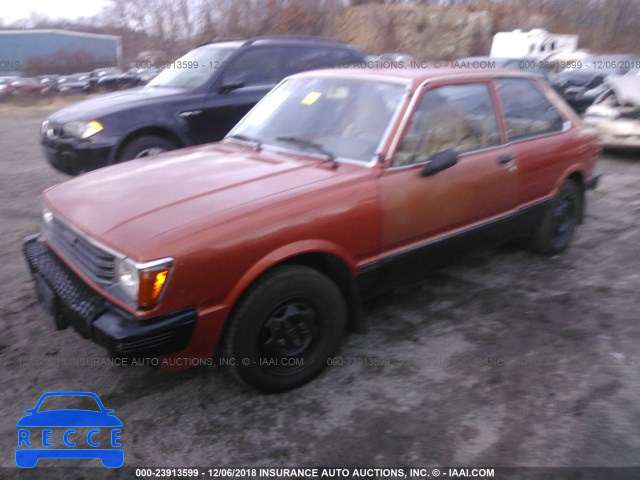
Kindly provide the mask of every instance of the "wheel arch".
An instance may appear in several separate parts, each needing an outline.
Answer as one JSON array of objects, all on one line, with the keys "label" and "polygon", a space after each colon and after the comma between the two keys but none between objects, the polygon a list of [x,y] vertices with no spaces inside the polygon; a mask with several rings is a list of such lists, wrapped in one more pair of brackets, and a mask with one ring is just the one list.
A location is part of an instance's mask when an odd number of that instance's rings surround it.
[{"label": "wheel arch", "polygon": [[321,241],[302,241],[283,247],[267,255],[253,265],[236,284],[224,301],[230,308],[222,336],[226,331],[236,308],[254,284],[274,269],[281,266],[297,264],[309,267],[319,271],[335,282],[343,295],[346,303],[348,315],[347,327],[351,331],[362,332],[366,329],[363,316],[360,294],[355,278],[359,270],[348,254],[341,248],[329,242]]},{"label": "wheel arch", "polygon": [[580,193],[580,209],[578,219],[579,224],[583,224],[585,205],[585,180],[584,182],[585,177],[584,173],[580,167],[580,165],[574,165],[563,172],[554,188],[553,195],[556,195],[560,188],[567,180],[572,181],[576,184]]},{"label": "wheel arch", "polygon": [[113,150],[110,160],[110,164],[117,163],[119,157],[122,152],[127,146],[129,143],[138,138],[146,136],[157,136],[165,139],[175,144],[179,149],[190,145],[190,142],[182,135],[170,127],[157,125],[149,125],[147,126],[139,127],[126,133]]}]

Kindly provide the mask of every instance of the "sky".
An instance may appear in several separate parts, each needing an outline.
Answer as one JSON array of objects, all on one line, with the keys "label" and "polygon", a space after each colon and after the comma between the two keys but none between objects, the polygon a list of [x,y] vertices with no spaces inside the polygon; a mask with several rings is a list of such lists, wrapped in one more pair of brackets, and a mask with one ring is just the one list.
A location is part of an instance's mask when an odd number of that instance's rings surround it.
[{"label": "sky", "polygon": [[109,4],[108,0],[0,0],[0,18],[5,25],[10,24],[18,20],[28,18],[32,12],[41,15],[54,19],[64,19],[73,20],[79,17],[90,17],[100,12],[105,5]]}]

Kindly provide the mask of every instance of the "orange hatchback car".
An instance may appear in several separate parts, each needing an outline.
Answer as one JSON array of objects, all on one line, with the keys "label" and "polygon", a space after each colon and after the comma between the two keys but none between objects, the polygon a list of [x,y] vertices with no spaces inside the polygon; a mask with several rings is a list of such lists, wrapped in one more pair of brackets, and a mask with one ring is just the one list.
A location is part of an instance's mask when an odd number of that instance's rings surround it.
[{"label": "orange hatchback car", "polygon": [[153,358],[155,364],[178,368],[220,358],[247,384],[264,391],[282,391],[299,386],[319,373],[338,349],[346,330],[362,328],[361,295],[399,274],[406,279],[466,250],[519,237],[527,238],[535,251],[556,255],[569,245],[577,225],[582,221],[586,191],[598,183],[593,169],[601,149],[596,137],[542,79],[522,72],[462,70],[383,71],[354,68],[298,74],[281,81],[221,142],[175,151],[94,171],[48,189],[42,196],[42,232],[25,240],[24,249],[41,302],[57,329],[72,327],[119,357]]}]

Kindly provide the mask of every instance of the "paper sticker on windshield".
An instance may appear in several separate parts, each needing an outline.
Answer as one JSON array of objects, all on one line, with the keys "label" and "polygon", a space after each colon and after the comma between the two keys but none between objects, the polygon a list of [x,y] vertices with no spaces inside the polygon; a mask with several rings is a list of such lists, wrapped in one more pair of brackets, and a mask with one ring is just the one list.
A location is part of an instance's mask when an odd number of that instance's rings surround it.
[{"label": "paper sticker on windshield", "polygon": [[313,91],[309,93],[302,99],[301,104],[306,105],[311,105],[314,103],[321,97],[322,93],[320,92]]},{"label": "paper sticker on windshield", "polygon": [[327,98],[334,100],[341,100],[349,98],[350,91],[348,87],[340,86],[341,87],[336,87],[329,90],[327,94]]}]

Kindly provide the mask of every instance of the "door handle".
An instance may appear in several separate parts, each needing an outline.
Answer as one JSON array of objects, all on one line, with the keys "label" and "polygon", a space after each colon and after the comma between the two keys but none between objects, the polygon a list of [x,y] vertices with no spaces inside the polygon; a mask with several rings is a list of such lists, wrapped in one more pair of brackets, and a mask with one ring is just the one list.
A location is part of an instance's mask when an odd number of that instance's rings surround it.
[{"label": "door handle", "polygon": [[511,154],[502,154],[504,155],[500,155],[497,160],[498,164],[504,165],[514,160],[514,156]]},{"label": "door handle", "polygon": [[200,110],[196,110],[192,111],[187,111],[181,112],[180,111],[179,116],[183,118],[187,118],[199,115],[202,111]]}]

